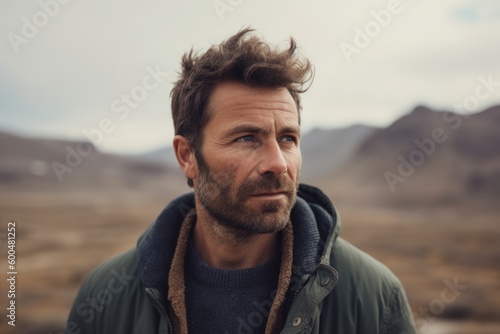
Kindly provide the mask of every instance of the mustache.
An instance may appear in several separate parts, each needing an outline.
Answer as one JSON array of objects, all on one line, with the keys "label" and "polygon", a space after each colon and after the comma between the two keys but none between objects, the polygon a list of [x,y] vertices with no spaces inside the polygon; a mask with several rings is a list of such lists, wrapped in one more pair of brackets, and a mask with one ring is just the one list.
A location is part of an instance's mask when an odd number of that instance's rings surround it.
[{"label": "mustache", "polygon": [[281,175],[277,176],[273,175],[264,175],[256,179],[250,180],[245,181],[238,190],[238,197],[242,198],[260,193],[273,192],[281,192],[286,193],[290,198],[297,190],[298,186],[290,179],[285,175]]}]

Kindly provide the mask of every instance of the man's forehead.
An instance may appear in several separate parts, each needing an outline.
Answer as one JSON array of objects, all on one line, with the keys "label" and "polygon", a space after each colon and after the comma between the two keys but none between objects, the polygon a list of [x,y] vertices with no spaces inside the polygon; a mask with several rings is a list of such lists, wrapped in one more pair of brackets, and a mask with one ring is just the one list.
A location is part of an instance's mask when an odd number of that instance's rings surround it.
[{"label": "man's forehead", "polygon": [[298,113],[295,101],[286,87],[274,88],[257,88],[235,82],[223,82],[215,87],[211,95],[209,102],[209,109],[211,114],[217,118],[229,118],[247,116],[258,116],[281,117],[289,119],[298,119]]}]

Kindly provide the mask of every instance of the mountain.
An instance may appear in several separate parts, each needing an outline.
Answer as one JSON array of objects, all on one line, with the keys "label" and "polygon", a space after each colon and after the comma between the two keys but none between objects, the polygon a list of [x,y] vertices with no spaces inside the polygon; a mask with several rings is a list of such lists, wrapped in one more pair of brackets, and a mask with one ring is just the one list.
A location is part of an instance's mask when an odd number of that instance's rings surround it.
[{"label": "mountain", "polygon": [[176,158],[172,146],[168,146],[161,148],[137,155],[137,157],[144,160],[153,162],[157,162],[167,164],[173,166],[178,166]]},{"label": "mountain", "polygon": [[[468,201],[498,201],[500,194],[500,105],[472,115],[460,115],[445,111],[436,111],[423,106],[419,106],[386,128],[380,129],[358,125],[342,129],[314,129],[303,136],[301,143],[303,157],[302,180],[319,186],[336,200],[358,203],[413,205],[418,204],[438,204]],[[171,146],[136,157],[127,157],[102,153],[90,143],[69,141],[27,138],[0,132],[0,190],[26,189],[59,189],[72,190],[141,189],[155,193],[165,191],[165,188],[186,190],[185,179],[176,163]]]},{"label": "mountain", "polygon": [[362,125],[354,125],[349,127],[336,129],[324,129],[316,128],[305,134],[301,140],[302,160],[301,179],[306,182],[311,179],[327,174],[338,168],[349,159],[356,150],[361,142],[374,132],[378,128]]},{"label": "mountain", "polygon": [[437,203],[476,199],[494,199],[500,197],[500,106],[496,106],[473,115],[461,115],[444,111],[435,111],[423,106],[418,106],[410,113],[402,117],[387,128],[378,130],[364,140],[346,165],[324,177],[316,178],[314,182],[328,188],[331,194],[340,197],[353,199],[360,202],[421,203]]},{"label": "mountain", "polygon": [[156,188],[167,185],[174,185],[185,183],[178,169],[164,164],[146,161],[137,158],[101,153],[92,143],[63,140],[26,138],[11,134],[0,132],[0,188],[15,189],[55,189],[90,190],[121,189],[126,188],[133,189],[141,187]]}]

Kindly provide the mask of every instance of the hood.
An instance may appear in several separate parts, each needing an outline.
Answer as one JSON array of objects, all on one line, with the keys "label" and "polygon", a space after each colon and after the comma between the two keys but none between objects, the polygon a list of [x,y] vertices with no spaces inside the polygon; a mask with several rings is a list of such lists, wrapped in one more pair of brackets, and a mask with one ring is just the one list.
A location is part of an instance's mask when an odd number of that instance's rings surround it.
[{"label": "hood", "polygon": [[[338,235],[340,227],[336,211],[333,205],[323,192],[317,188],[302,183],[298,188],[297,201],[291,212],[291,219],[294,231],[294,238],[293,275],[309,274],[315,271],[319,263],[328,261],[329,257],[324,255],[329,253]],[[182,222],[191,209],[195,207],[194,193],[188,193],[177,198],[168,204],[158,217],[149,227],[139,239],[137,245],[137,265],[142,284],[146,287],[157,288],[165,297],[169,271],[176,246],[178,236]]]},{"label": "hood", "polygon": [[322,262],[329,265],[329,261],[331,249],[340,232],[340,220],[335,208],[327,196],[318,188],[305,184],[300,184],[298,191],[296,204],[292,210],[291,216],[294,232],[294,275],[301,276],[304,274],[310,274],[315,271],[319,263]]}]

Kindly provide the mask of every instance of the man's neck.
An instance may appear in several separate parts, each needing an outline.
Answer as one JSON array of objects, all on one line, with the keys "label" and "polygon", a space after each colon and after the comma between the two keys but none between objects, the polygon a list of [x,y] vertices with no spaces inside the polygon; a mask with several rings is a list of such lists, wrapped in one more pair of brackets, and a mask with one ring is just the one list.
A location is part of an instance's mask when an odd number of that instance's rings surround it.
[{"label": "man's neck", "polygon": [[201,259],[212,267],[222,269],[236,269],[251,268],[265,263],[271,259],[279,249],[280,239],[280,233],[262,234],[253,234],[251,235],[237,231],[221,225],[212,217],[203,210],[197,210],[197,219],[194,227],[193,238],[196,252]]}]

